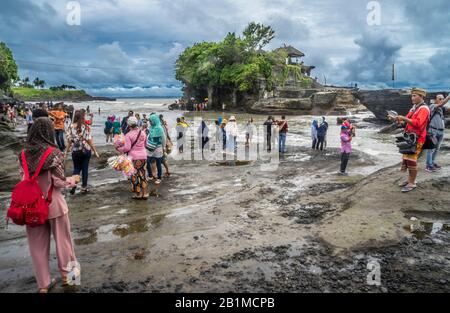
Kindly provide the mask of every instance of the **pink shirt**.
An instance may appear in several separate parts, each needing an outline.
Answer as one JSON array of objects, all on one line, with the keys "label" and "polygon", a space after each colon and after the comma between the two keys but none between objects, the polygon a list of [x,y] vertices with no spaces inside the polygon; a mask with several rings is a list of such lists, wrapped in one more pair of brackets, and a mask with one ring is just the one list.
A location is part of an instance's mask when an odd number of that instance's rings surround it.
[{"label": "pink shirt", "polygon": [[49,207],[49,214],[48,219],[54,219],[68,214],[69,210],[64,196],[61,191],[68,187],[72,184],[67,180],[62,180],[53,175],[52,175],[51,171],[46,171],[41,173],[38,177],[37,181],[40,188],[44,196],[47,197],[51,184],[53,179],[53,186],[52,201]]},{"label": "pink shirt", "polygon": [[351,138],[347,132],[342,132],[341,135],[341,153],[350,153],[352,152],[351,139]]},{"label": "pink shirt", "polygon": [[125,145],[117,149],[123,153],[127,153],[133,161],[140,160],[147,160],[147,155],[145,145],[147,140],[146,133],[142,130],[140,136],[133,148],[131,149],[132,144],[135,142],[139,134],[140,130],[137,128],[133,130],[126,134],[125,139]]}]

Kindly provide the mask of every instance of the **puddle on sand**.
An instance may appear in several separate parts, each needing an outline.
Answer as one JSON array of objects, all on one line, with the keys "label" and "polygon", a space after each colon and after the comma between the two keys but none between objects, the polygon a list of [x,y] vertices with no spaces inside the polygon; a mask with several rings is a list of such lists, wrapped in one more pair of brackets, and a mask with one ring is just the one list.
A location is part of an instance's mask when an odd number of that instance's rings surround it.
[{"label": "puddle on sand", "polygon": [[411,224],[404,227],[405,230],[413,234],[414,237],[420,240],[424,239],[428,236],[432,236],[441,233],[445,232],[446,233],[450,232],[450,224],[446,224],[435,222],[436,223],[431,222],[427,222],[412,220]]},{"label": "puddle on sand", "polygon": [[299,154],[287,155],[286,158],[287,160],[292,161],[306,162],[311,160],[312,158],[312,156],[307,154],[301,153]]},{"label": "puddle on sand", "polygon": [[249,161],[225,161],[221,162],[216,162],[209,165],[211,166],[244,166],[249,165],[253,162]]},{"label": "puddle on sand", "polygon": [[159,226],[166,215],[159,215],[151,218],[149,223],[147,219],[141,219],[127,224],[117,225],[113,224],[105,225],[100,226],[98,229],[93,229],[82,231],[80,238],[74,240],[76,245],[88,245],[93,244],[99,242],[109,242],[121,239],[133,234],[144,233],[149,231],[151,226]]}]

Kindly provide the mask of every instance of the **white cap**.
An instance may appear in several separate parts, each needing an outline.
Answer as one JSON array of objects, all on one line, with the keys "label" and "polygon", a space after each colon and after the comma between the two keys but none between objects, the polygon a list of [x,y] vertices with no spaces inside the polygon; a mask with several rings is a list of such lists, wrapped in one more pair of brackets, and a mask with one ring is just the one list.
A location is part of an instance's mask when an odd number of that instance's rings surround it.
[{"label": "white cap", "polygon": [[132,127],[133,126],[137,126],[138,122],[137,118],[133,116],[131,117],[129,117],[127,121],[128,126]]}]

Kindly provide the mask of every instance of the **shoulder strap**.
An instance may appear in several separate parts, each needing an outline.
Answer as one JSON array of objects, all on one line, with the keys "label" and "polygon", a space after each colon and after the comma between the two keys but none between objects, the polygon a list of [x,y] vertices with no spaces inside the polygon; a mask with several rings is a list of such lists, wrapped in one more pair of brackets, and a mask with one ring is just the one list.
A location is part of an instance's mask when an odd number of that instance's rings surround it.
[{"label": "shoulder strap", "polygon": [[[432,110],[433,113],[430,117],[429,121],[431,122],[436,115],[437,113],[437,107],[434,107],[433,112]],[[431,115],[431,112],[430,113]]]},{"label": "shoulder strap", "polygon": [[22,163],[22,167],[24,172],[25,178],[26,179],[28,180],[30,178],[29,176],[29,172],[27,163],[25,154],[25,150],[23,150],[21,154]]},{"label": "shoulder strap", "polygon": [[126,153],[129,153],[134,147],[137,143],[140,137],[141,137],[142,131],[143,130],[140,130],[138,135],[137,136],[135,140],[132,144],[129,151]]},{"label": "shoulder strap", "polygon": [[40,162],[33,177],[30,179],[35,180],[36,180],[39,175],[41,170],[44,165],[45,162],[49,156],[55,149],[56,148],[51,147],[49,148],[48,148],[41,158]]}]

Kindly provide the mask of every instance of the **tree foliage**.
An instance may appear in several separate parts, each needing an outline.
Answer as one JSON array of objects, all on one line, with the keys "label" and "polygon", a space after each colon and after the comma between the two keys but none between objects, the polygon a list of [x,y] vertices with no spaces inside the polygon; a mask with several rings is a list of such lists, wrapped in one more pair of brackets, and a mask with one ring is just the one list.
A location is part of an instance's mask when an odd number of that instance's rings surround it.
[{"label": "tree foliage", "polygon": [[42,80],[37,77],[36,77],[34,81],[33,82],[34,86],[37,87],[43,88],[45,85],[46,84],[44,80]]},{"label": "tree foliage", "polygon": [[71,90],[69,89],[75,90],[76,88],[75,86],[63,84],[64,85],[57,86],[53,86],[49,88],[49,89],[53,91],[62,90]]},{"label": "tree foliage", "polygon": [[269,26],[264,26],[263,24],[252,22],[246,28],[243,33],[244,37],[244,40],[247,45],[249,49],[253,50],[257,49],[261,49],[269,43],[275,38],[275,31]]},{"label": "tree foliage", "polygon": [[191,89],[196,90],[208,90],[212,88],[216,91],[223,94],[239,92],[244,93],[253,93],[258,91],[260,81],[264,80],[267,91],[271,91],[276,84],[283,85],[289,75],[294,75],[301,84],[306,86],[308,78],[302,77],[300,67],[291,65],[286,65],[287,52],[281,49],[273,51],[263,51],[262,48],[269,44],[276,34],[271,27],[252,22],[245,29],[241,37],[229,32],[221,42],[201,42],[187,48],[179,57],[176,63],[176,78]]},{"label": "tree foliage", "polygon": [[176,63],[176,78],[186,84],[194,88],[201,88],[216,87],[247,92],[255,88],[259,78],[270,78],[274,59],[263,53],[256,52],[256,48],[261,49],[273,39],[274,33],[270,26],[265,26],[261,24],[251,23],[244,31],[243,37],[239,37],[234,33],[228,33],[226,37],[220,42],[206,42],[198,43],[193,46],[186,49],[180,56]]},{"label": "tree foliage", "polygon": [[19,79],[18,74],[18,68],[16,63],[13,57],[12,51],[8,48],[6,44],[0,41],[0,89],[7,91],[9,90],[13,82],[17,81]]}]

